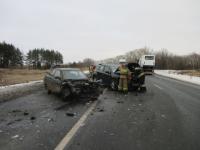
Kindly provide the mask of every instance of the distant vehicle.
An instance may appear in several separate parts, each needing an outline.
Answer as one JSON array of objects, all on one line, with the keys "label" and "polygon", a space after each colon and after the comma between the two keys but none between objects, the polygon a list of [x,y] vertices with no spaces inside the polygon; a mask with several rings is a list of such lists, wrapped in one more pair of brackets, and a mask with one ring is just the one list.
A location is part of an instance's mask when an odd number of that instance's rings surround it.
[{"label": "distant vehicle", "polygon": [[153,73],[154,72],[155,62],[155,55],[144,55],[139,59],[139,63],[140,67],[142,67],[144,71],[145,72],[149,73]]},{"label": "distant vehicle", "polygon": [[[96,69],[94,78],[97,80],[102,80],[102,83],[107,86],[111,88],[112,90],[116,90],[118,89],[119,79],[120,78],[119,65],[107,64],[100,64],[96,66]],[[129,84],[128,83],[129,90],[146,90],[145,83],[145,74],[143,73],[143,69],[139,67],[138,63],[128,63],[127,66],[129,69],[131,73],[131,78]]]},{"label": "distant vehicle", "polygon": [[78,95],[82,93],[93,92],[98,86],[99,85],[94,82],[89,81],[88,77],[79,69],[77,68],[55,68],[51,70],[49,74],[48,72],[44,78],[44,85],[47,90],[48,90],[48,94],[52,93],[57,93],[61,94],[63,99],[65,99],[71,95]]}]

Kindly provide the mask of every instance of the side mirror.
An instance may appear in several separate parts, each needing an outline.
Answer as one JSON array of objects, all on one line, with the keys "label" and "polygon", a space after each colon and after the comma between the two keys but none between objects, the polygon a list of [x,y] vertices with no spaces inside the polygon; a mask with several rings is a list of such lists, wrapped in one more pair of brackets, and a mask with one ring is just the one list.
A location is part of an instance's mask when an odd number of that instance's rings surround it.
[{"label": "side mirror", "polygon": [[120,71],[117,71],[114,73],[119,75],[120,73]]}]

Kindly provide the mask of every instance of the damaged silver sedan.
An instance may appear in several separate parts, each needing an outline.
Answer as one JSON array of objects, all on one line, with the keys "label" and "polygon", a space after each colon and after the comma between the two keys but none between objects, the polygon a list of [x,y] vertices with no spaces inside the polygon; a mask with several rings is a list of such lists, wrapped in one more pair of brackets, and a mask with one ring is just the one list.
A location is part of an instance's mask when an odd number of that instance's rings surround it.
[{"label": "damaged silver sedan", "polygon": [[79,95],[83,93],[93,93],[97,92],[99,85],[97,82],[93,82],[88,79],[88,78],[80,69],[76,68],[56,68],[52,70],[51,71],[51,72],[47,74],[44,78],[44,85],[47,90],[48,90],[48,94],[53,93],[51,92],[61,94],[62,98],[65,99],[70,96],[73,95]]}]

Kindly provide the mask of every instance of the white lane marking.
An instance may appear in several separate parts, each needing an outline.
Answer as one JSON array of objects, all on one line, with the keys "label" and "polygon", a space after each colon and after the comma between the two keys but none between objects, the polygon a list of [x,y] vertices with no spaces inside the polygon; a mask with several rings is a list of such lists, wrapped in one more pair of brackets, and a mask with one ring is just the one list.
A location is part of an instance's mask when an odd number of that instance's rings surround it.
[{"label": "white lane marking", "polygon": [[79,129],[81,127],[82,127],[89,114],[90,114],[97,104],[97,101],[95,101],[82,116],[78,121],[65,136],[61,141],[56,147],[55,150],[63,150],[73,137]]},{"label": "white lane marking", "polygon": [[154,86],[162,90],[164,88],[161,87],[156,84],[154,84]]}]

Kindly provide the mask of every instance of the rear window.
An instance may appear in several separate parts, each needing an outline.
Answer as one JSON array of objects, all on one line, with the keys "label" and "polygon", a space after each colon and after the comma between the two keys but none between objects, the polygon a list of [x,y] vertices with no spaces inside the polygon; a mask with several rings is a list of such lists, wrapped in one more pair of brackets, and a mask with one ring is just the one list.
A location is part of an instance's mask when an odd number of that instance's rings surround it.
[{"label": "rear window", "polygon": [[55,74],[56,70],[57,69],[54,69],[50,71],[50,74],[53,75]]},{"label": "rear window", "polygon": [[98,71],[103,71],[104,67],[103,65],[98,65],[96,69]]},{"label": "rear window", "polygon": [[145,56],[145,60],[154,60],[154,56]]},{"label": "rear window", "polygon": [[79,70],[63,70],[63,78],[66,79],[80,80],[81,79],[87,79],[86,75],[81,71]]}]

